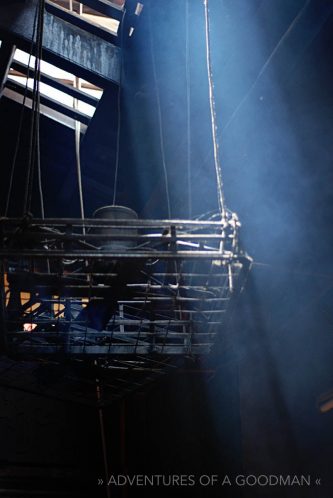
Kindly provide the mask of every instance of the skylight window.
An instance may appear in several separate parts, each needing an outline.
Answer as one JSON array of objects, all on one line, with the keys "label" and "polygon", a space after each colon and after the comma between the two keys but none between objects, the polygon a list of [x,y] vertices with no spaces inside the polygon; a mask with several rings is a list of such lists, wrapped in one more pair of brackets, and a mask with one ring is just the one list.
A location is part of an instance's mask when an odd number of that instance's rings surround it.
[{"label": "skylight window", "polygon": [[[46,74],[52,77],[70,82],[75,80],[75,76],[74,75],[63,70],[51,64],[41,60],[41,71]],[[22,63],[27,66],[29,61],[29,54],[17,48],[15,52],[14,60]],[[30,66],[33,70],[35,63],[35,57],[31,55],[30,60]]]},{"label": "skylight window", "polygon": [[[40,82],[40,94],[45,96],[58,102],[69,107],[72,107],[77,109],[81,112],[90,117],[92,117],[95,111],[95,107],[92,106],[73,97],[42,82]],[[23,75],[19,75],[9,74],[8,78],[21,84],[26,85],[26,77]],[[33,78],[28,78],[28,88],[33,90],[34,81]]]},{"label": "skylight window", "polygon": [[[89,119],[93,116],[98,102],[103,92],[100,88],[87,81],[78,78],[72,74],[44,61],[41,61],[41,80],[39,88],[43,104],[40,111],[52,118],[56,117],[57,122],[61,113],[61,108],[66,117],[62,123],[67,125],[70,121],[68,118],[70,114],[69,109],[73,109],[73,126],[75,123],[74,115],[78,119],[83,116],[81,121],[87,124],[87,119],[83,119],[85,115]],[[24,90],[27,85],[28,90],[32,91],[34,82],[33,75],[35,60],[36,58],[21,50],[17,49],[15,52],[14,61],[12,67],[8,76],[10,92],[7,91],[7,96],[13,99],[13,93],[20,95],[25,94]],[[28,63],[31,70],[27,83],[27,73]],[[53,108],[52,112],[48,113],[48,107]],[[16,82],[16,87],[10,84],[10,82]],[[27,100],[25,105],[31,106]],[[18,101],[23,101],[19,98],[14,99]]]}]

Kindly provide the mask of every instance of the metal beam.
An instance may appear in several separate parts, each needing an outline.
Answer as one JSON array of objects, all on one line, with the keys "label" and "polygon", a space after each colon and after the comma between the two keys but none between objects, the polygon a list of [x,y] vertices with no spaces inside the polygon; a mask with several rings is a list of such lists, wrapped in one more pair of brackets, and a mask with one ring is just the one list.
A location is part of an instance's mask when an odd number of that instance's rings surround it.
[{"label": "metal beam", "polygon": [[116,4],[108,0],[80,0],[80,2],[89,7],[114,19],[121,21],[123,14],[123,8]]},{"label": "metal beam", "polygon": [[[77,110],[64,104],[61,104],[57,101],[41,94],[40,99],[40,103],[75,120],[79,121],[87,125],[89,124],[91,118]],[[11,80],[7,80],[6,87],[22,95],[26,94],[25,93],[25,86],[20,83]],[[26,92],[27,97],[32,100],[32,92],[29,88]]]},{"label": "metal beam", "polygon": [[[124,345],[70,345],[67,352],[60,351],[63,355],[74,356],[80,356],[85,359],[89,355],[93,356],[97,355],[105,357],[109,357],[111,355],[129,355],[133,354],[140,355],[148,355],[154,353],[159,353],[160,346],[157,347],[153,344],[143,346],[141,345],[138,346],[130,344]],[[56,346],[52,345],[34,344],[28,343],[30,344],[23,344],[15,345],[15,354],[25,354],[52,355],[59,354],[60,350],[59,344]],[[188,355],[188,347],[181,345],[168,345],[163,348],[163,355]],[[212,344],[196,344],[191,346],[191,354],[196,355],[208,354],[210,352]]]},{"label": "metal beam", "polygon": [[[75,88],[67,84],[60,82],[56,79],[41,72],[40,80],[44,83],[75,98],[92,106],[96,107],[100,100],[88,94],[81,90]],[[16,61],[12,61],[11,68],[25,75],[27,74],[27,67],[26,65]],[[35,73],[34,69],[30,67],[29,73],[29,77],[33,77]]]},{"label": "metal beam", "polygon": [[52,2],[46,1],[46,11],[53,15],[82,29],[87,32],[97,36],[102,39],[106,41],[115,45],[119,45],[119,39],[116,34],[111,32],[111,31],[100,26],[96,23],[86,20],[80,15],[58,6]]},{"label": "metal beam", "polygon": [[[120,49],[114,45],[105,41],[99,37],[61,19],[45,11],[44,24],[43,49],[43,59],[53,64],[103,88],[111,83],[119,84],[120,76]],[[36,0],[27,0],[24,5],[14,3],[13,5],[0,6],[0,39],[16,45],[27,52],[31,51],[31,41],[33,37],[33,30],[36,7]]]},{"label": "metal beam", "polygon": [[0,99],[2,94],[8,74],[14,55],[15,51],[15,47],[12,43],[4,41],[1,46],[0,51]]}]

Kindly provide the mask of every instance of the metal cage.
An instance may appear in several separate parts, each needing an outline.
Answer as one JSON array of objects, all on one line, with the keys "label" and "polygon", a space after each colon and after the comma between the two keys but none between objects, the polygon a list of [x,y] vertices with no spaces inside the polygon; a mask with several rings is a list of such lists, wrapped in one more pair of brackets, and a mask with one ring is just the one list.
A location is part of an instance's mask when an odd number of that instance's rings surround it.
[{"label": "metal cage", "polygon": [[252,260],[239,250],[238,239],[239,222],[235,213],[228,213],[227,219],[220,221],[97,219],[1,219],[1,225],[2,311],[2,346],[7,353],[31,357],[57,355],[68,357],[119,358],[130,362],[132,356],[200,355],[209,353],[224,330],[226,317],[232,299],[241,289]]}]

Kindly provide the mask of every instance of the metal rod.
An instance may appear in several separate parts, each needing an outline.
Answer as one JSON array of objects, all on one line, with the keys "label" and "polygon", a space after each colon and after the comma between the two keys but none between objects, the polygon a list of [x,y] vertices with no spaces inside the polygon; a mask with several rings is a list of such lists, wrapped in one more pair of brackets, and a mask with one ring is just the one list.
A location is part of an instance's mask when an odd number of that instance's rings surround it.
[{"label": "metal rod", "polygon": [[[109,467],[107,453],[107,448],[105,432],[103,409],[102,407],[98,406],[98,412],[100,426],[100,430],[102,447],[104,467],[105,476],[106,484],[106,492],[107,498],[110,498],[111,494],[110,493],[110,488],[108,484],[109,482]],[[100,405],[101,401],[101,389],[100,380],[96,377],[96,393],[97,401],[98,405]],[[98,365],[97,360],[95,360],[94,363],[97,368]]]}]

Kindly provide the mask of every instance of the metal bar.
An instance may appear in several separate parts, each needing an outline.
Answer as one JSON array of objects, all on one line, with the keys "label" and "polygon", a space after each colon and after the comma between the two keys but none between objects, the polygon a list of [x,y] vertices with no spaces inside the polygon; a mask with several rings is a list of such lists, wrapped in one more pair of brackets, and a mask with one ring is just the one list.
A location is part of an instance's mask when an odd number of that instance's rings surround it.
[{"label": "metal bar", "polygon": [[222,254],[217,251],[180,251],[173,253],[158,251],[148,252],[122,252],[124,253],[106,251],[104,252],[98,251],[94,252],[88,251],[69,251],[53,250],[49,249],[44,251],[36,250],[22,250],[19,252],[12,250],[0,250],[0,257],[17,258],[17,257],[26,258],[57,258],[82,259],[86,258],[91,259],[117,259],[121,260],[140,259],[161,259],[165,260],[196,259],[217,260],[224,260],[228,263],[230,259],[230,255]]},{"label": "metal bar", "polygon": [[[193,273],[182,273],[183,277],[187,277],[190,278],[195,277],[202,278],[206,278],[210,275],[207,273],[195,273],[191,272]],[[153,273],[154,276],[159,277],[167,277],[171,276],[172,277],[176,276],[176,273],[170,273],[167,272],[163,273]],[[228,277],[227,273],[215,273],[211,275],[211,276],[215,278]]]},{"label": "metal bar", "polygon": [[[214,325],[221,323],[218,321],[215,322],[207,320],[194,320],[170,319],[162,320],[146,319],[142,320],[138,319],[115,319],[113,322],[115,326],[121,327],[130,326],[141,326],[148,327],[152,324],[161,327],[156,333],[162,332],[161,326],[180,327],[192,323],[200,325],[210,323]],[[85,322],[76,322],[71,320],[61,319],[61,324],[71,324],[73,328],[69,333],[69,335],[81,335],[84,333],[91,334],[93,335],[90,337],[109,336],[109,330],[105,330],[100,332],[92,328],[85,326]],[[24,323],[28,321],[38,324],[47,324],[51,325],[58,324],[59,320],[52,318],[51,319],[45,318],[40,319],[37,313],[33,315],[24,315],[23,318],[14,320],[6,320],[6,323]],[[46,334],[43,332],[28,332],[20,330],[13,332],[14,336],[17,333],[31,337],[42,337]],[[66,332],[57,331],[55,332],[51,330],[46,333],[49,338],[53,335],[60,336],[68,333]],[[128,331],[124,329],[124,334],[136,336],[138,332],[136,331]],[[144,332],[150,335],[154,335],[154,332]],[[170,331],[170,333],[177,334],[181,332]],[[118,334],[117,338],[121,338],[123,336]],[[205,335],[205,332],[200,333]]]},{"label": "metal bar", "polygon": [[[189,313],[192,315],[198,314],[203,315],[206,313],[213,314],[222,314],[226,312],[226,309],[214,310],[208,309],[196,310],[190,309],[174,310],[173,308],[167,309],[164,308],[160,310],[158,309],[154,309],[154,311],[156,315],[165,316],[166,312],[172,312],[181,314],[182,313]],[[59,303],[59,300],[48,300],[48,303]],[[60,304],[64,304],[67,298],[64,298],[60,300]],[[131,304],[137,304],[137,301],[132,301]],[[22,323],[24,323],[28,320],[21,320]],[[71,300],[71,304],[75,304],[75,302]],[[193,320],[194,323],[197,323],[197,320]],[[15,323],[19,322],[15,319]],[[46,323],[50,323],[49,319]],[[108,331],[108,335],[109,333],[111,331]],[[26,315],[29,316],[31,315]],[[68,322],[63,322],[66,323]]]},{"label": "metal bar", "polygon": [[[147,288],[147,286],[153,290],[169,290],[176,291],[180,290],[185,289],[190,291],[191,290],[202,292],[206,295],[207,291],[206,286],[202,285],[201,286],[189,284],[187,285],[178,285],[175,288],[175,284],[154,285],[150,285],[146,283],[129,283],[127,286],[130,288]],[[221,289],[221,286],[214,286],[210,285],[209,287],[209,291],[213,290],[217,290]]]},{"label": "metal bar", "polygon": [[[76,272],[72,274],[63,275],[62,277],[59,273],[52,272],[48,273],[37,272],[33,272],[35,278],[39,279],[45,277],[49,278],[52,277],[58,277],[61,281],[63,283],[69,282],[71,278],[76,277],[87,277],[87,272]],[[183,277],[188,278],[196,277],[199,278],[207,278],[209,274],[205,273],[202,274],[198,273],[182,273]],[[109,272],[102,273],[96,272],[92,272],[92,275],[96,277],[116,277],[119,273],[107,273]],[[167,277],[173,277],[177,274],[171,273],[164,272],[166,273],[152,273],[152,277],[158,277],[162,278]],[[224,273],[215,273],[210,276],[213,278],[224,278],[228,277],[228,274]],[[26,272],[15,271],[15,276],[25,276]],[[129,286],[134,285],[141,285],[139,284],[128,284]],[[194,287],[191,283],[191,287]]]},{"label": "metal bar", "polygon": [[106,0],[80,0],[81,3],[85,5],[114,19],[121,21],[123,13],[123,8],[116,4],[110,1]]},{"label": "metal bar", "polygon": [[[170,301],[174,303],[183,302],[205,302],[203,303],[216,302],[227,301],[230,299],[225,297],[211,298],[194,298],[186,297],[164,296],[155,296],[149,295],[149,300],[152,301]],[[131,302],[135,304],[135,299]]]},{"label": "metal bar", "polygon": [[[56,332],[52,331],[38,332],[27,332],[19,330],[14,332],[7,332],[7,338],[24,337],[29,337],[46,338],[48,339],[60,337],[67,337],[68,332]],[[203,341],[207,337],[211,338],[217,334],[216,332],[195,332],[191,333],[187,332],[186,333],[169,331],[168,335],[173,339],[177,338],[181,339],[191,334]],[[113,338],[117,340],[125,340],[128,338],[136,338],[138,332],[131,331],[131,332],[124,330],[124,332],[118,332],[113,335]],[[110,338],[109,331],[103,331],[101,332],[93,330],[87,333],[87,338],[92,339],[103,338],[108,339]],[[144,331],[139,335],[143,338],[149,338],[153,336],[164,338],[165,331],[161,330],[161,331],[156,330],[156,332],[148,332]],[[69,333],[69,337],[81,337],[84,331],[71,330]],[[212,322],[216,325],[220,325],[220,322]],[[33,323],[41,323],[34,319]],[[192,322],[196,324],[200,322]],[[206,322],[201,322],[199,323],[203,324]]]},{"label": "metal bar", "polygon": [[0,98],[1,98],[5,84],[14,55],[16,46],[11,43],[6,41],[3,41],[0,48]]},{"label": "metal bar", "polygon": [[69,11],[47,0],[46,1],[46,11],[55,16],[78,27],[79,28],[100,38],[106,41],[115,45],[119,45],[119,40],[117,34],[113,33],[109,30],[100,26],[95,23],[88,21],[78,14]]},{"label": "metal bar", "polygon": [[80,218],[49,218],[45,219],[39,218],[35,218],[28,220],[21,218],[6,218],[4,217],[0,219],[4,224],[15,225],[21,225],[23,221],[28,226],[62,226],[73,225],[73,227],[82,225],[94,227],[97,226],[109,227],[122,225],[128,227],[136,227],[149,228],[154,227],[158,228],[163,227],[168,227],[173,224],[180,230],[185,227],[198,228],[211,227],[220,228],[227,227],[226,222],[201,221],[181,219],[165,220],[167,219],[148,219],[130,220],[126,219],[110,220],[94,218],[86,218],[83,220]]},{"label": "metal bar", "polygon": [[[42,72],[40,78],[42,82],[75,98],[92,106],[96,107],[99,101],[100,100],[88,94],[69,85],[60,82],[56,79],[43,73]],[[11,68],[21,73],[25,76],[27,72],[27,66],[17,61],[12,61]],[[34,69],[30,67],[29,72],[30,77],[34,77]]]},{"label": "metal bar", "polygon": [[[6,308],[5,275],[5,270],[4,266],[3,261],[0,261],[0,319],[0,355],[5,354],[7,347],[7,328],[5,319],[6,315]],[[2,245],[2,241],[1,226],[0,229],[0,246]]]},{"label": "metal bar", "polygon": [[[90,123],[90,117],[64,104],[61,104],[57,101],[41,94],[40,99],[40,103],[75,120],[79,121],[87,125]],[[15,81],[7,80],[6,87],[20,94],[20,95],[24,95],[25,91],[25,85]],[[33,95],[32,90],[28,89],[27,92],[27,97],[31,99]]]},{"label": "metal bar", "polygon": [[[87,345],[83,352],[83,346],[68,346],[68,350],[65,354],[69,356],[73,355],[85,357],[88,355],[93,355],[107,356],[110,354],[134,354],[145,355],[159,352],[160,345],[156,350],[149,345],[145,346],[137,346],[130,344],[125,345],[99,346],[93,346]],[[26,346],[23,344],[19,345],[15,345],[15,351],[19,354],[30,352],[31,354],[35,353],[48,355],[53,354],[60,352],[58,346],[49,345],[45,346],[39,344],[33,345],[30,344]],[[165,346],[163,353],[166,355],[173,354],[181,355],[188,354],[187,348],[182,345],[173,345],[171,346]],[[213,343],[210,344],[198,344],[192,345],[191,354],[208,354]]]}]

